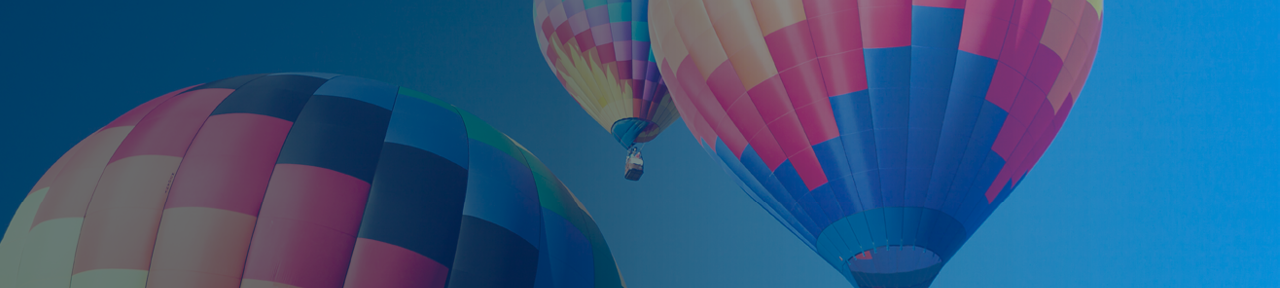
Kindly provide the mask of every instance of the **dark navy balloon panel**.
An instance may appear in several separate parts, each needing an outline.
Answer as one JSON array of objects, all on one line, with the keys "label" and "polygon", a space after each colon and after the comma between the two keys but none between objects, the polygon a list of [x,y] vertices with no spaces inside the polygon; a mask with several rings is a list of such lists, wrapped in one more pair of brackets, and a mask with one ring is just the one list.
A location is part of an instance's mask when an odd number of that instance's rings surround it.
[{"label": "dark navy balloon panel", "polygon": [[134,287],[625,287],[599,228],[568,189],[529,151],[473,115],[424,94],[374,80],[325,73],[277,73],[234,77],[178,90],[137,107],[77,145],[54,166],[29,194],[12,227],[0,244],[0,261],[0,287],[89,286]]},{"label": "dark navy balloon panel", "polygon": [[679,112],[694,136],[751,197],[857,286],[866,287],[924,287],[1023,178],[1051,143],[1082,90],[1097,48],[1102,16],[1102,0],[857,0],[749,1],[653,0],[649,10],[651,38],[656,61]]}]

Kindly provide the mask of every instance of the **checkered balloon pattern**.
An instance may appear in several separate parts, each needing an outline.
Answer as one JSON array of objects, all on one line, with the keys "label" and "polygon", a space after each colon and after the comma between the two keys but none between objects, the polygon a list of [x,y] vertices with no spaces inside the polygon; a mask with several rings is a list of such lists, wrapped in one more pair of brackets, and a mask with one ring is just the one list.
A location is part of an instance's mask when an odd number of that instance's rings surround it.
[{"label": "checkered balloon pattern", "polygon": [[681,115],[694,136],[753,199],[853,283],[861,287],[927,287],[948,260],[1020,182],[1046,150],[1079,97],[1096,52],[1103,15],[1101,0],[654,0],[648,12],[655,60]]}]

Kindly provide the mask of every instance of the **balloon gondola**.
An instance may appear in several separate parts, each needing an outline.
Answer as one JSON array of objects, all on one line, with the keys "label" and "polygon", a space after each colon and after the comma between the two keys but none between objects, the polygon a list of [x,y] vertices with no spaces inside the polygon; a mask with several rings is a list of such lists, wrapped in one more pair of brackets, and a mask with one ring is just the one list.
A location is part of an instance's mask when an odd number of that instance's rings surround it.
[{"label": "balloon gondola", "polygon": [[629,150],[627,160],[625,167],[626,171],[624,177],[629,180],[637,181],[643,173],[643,160],[641,156],[639,147],[634,147]]}]

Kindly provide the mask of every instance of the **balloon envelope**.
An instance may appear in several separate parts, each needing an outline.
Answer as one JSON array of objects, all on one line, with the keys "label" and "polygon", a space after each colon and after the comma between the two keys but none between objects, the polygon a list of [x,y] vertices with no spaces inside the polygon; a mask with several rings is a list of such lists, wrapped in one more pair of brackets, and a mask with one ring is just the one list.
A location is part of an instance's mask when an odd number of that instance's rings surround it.
[{"label": "balloon envelope", "polygon": [[500,287],[623,287],[622,279],[602,235],[587,211],[548,169],[523,147],[470,114],[424,94],[394,85],[356,77],[316,73],[284,73],[239,76],[177,90],[138,106],[83,140],[53,165],[25,199],[0,243],[0,287],[127,287]]},{"label": "balloon envelope", "polygon": [[655,57],[681,115],[694,135],[753,198],[850,281],[861,287],[928,287],[940,269],[1020,181],[1047,148],[1079,96],[1095,54],[1102,17],[1102,0],[856,0],[752,1],[653,0],[649,9]]},{"label": "balloon envelope", "polygon": [[547,62],[565,88],[583,108],[626,149],[636,144],[650,141],[679,117],[656,65],[650,47],[647,14],[648,1],[534,0],[534,26],[541,51]]}]

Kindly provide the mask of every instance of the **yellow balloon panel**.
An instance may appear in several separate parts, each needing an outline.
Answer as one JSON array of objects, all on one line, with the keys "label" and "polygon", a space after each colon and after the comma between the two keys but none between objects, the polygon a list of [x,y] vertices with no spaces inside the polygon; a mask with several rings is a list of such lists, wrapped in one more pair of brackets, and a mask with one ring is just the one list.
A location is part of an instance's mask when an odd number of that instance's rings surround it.
[{"label": "yellow balloon panel", "polygon": [[22,251],[28,240],[31,225],[37,210],[50,188],[46,187],[29,194],[20,205],[10,223],[0,243],[0,288],[18,288],[18,271],[22,258]]},{"label": "yellow balloon panel", "polygon": [[69,217],[45,221],[32,228],[22,251],[21,263],[18,268],[17,287],[30,288],[69,288],[72,266],[74,262],[75,250],[84,218],[74,217]]},{"label": "yellow balloon panel", "polygon": [[71,288],[141,288],[146,286],[147,270],[127,269],[99,269],[78,273],[72,276]]}]

